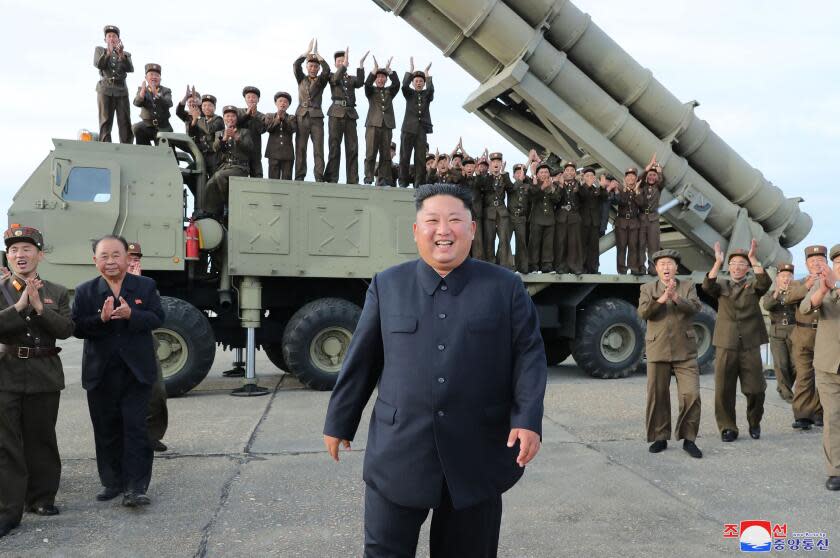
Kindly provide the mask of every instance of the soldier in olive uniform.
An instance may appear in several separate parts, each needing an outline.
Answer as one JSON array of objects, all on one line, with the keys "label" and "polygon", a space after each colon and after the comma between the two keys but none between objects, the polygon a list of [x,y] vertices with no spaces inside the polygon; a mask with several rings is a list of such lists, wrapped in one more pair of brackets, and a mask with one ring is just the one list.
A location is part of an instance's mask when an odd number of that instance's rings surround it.
[{"label": "soldier in olive uniform", "polygon": [[62,365],[55,343],[57,339],[67,339],[73,332],[67,288],[39,278],[37,267],[42,258],[43,240],[38,229],[14,225],[3,234],[11,273],[0,280],[0,396],[0,538],[20,523],[24,509],[40,515],[56,515],[58,511],[54,504],[61,473],[61,462],[56,440],[55,427],[58,413],[60,392],[65,386]]},{"label": "soldier in olive uniform", "polygon": [[[513,190],[513,184],[508,173],[504,171],[503,155],[499,152],[489,154],[490,164],[490,172],[484,183],[484,208],[483,215],[484,219],[483,240],[486,254],[488,261],[512,269],[513,263],[510,249],[511,231],[511,224],[506,202],[506,195]],[[498,235],[498,250],[496,250],[496,239]]]},{"label": "soldier in olive uniform", "polygon": [[581,240],[583,255],[583,273],[599,273],[599,244],[600,234],[599,234],[602,206],[608,196],[607,192],[596,179],[594,168],[586,167],[583,171],[583,182],[579,188],[581,207],[580,211],[582,220],[581,227]]},{"label": "soldier in olive uniform", "polygon": [[287,112],[292,100],[290,93],[281,91],[274,94],[274,100],[277,112],[273,114],[266,114],[264,118],[265,129],[269,133],[265,154],[269,161],[269,178],[276,179],[291,180],[293,175],[294,153],[293,135],[297,130],[297,124],[296,117]]},{"label": "soldier in olive uniform", "polygon": [[137,145],[150,145],[155,142],[158,131],[170,132],[174,131],[169,121],[170,117],[170,109],[173,105],[171,89],[160,85],[162,68],[159,64],[150,63],[145,65],[145,80],[138,89],[133,101],[134,105],[141,108],[141,121],[134,124],[133,129]]},{"label": "soldier in olive uniform", "polygon": [[[211,94],[200,95],[200,108],[195,105],[194,92],[188,88],[187,92],[176,108],[176,115],[184,121],[187,133],[195,142],[204,157],[207,176],[210,177],[216,172],[217,158],[212,146],[216,132],[224,130],[223,118],[215,113],[217,98]],[[189,110],[185,107],[190,104]]]},{"label": "soldier in olive uniform", "polygon": [[795,315],[798,304],[789,301],[789,293],[794,271],[794,264],[781,263],[777,265],[778,270],[774,286],[761,300],[762,307],[769,312],[771,324],[769,329],[770,347],[773,359],[777,387],[777,391],[782,399],[789,403],[793,401],[794,370],[791,357],[792,353],[791,333],[795,325]]},{"label": "soldier in olive uniform", "polygon": [[460,169],[452,167],[450,163],[450,156],[444,153],[436,156],[436,167],[431,173],[427,174],[426,180],[430,183],[435,183],[460,184],[463,182],[463,175]]},{"label": "soldier in olive uniform", "polygon": [[[815,384],[814,351],[820,312],[813,312],[806,314],[797,308],[794,330],[791,334],[792,356],[795,373],[794,392],[792,404],[794,416],[793,428],[808,430],[814,424],[823,426],[823,411],[818,390]],[[791,303],[801,304],[819,278],[820,274],[827,264],[826,256],[829,252],[825,246],[815,245],[805,248],[806,263],[809,273],[808,277],[803,280],[792,282],[787,299]]]},{"label": "soldier in olive uniform", "polygon": [[120,143],[132,143],[134,138],[131,125],[130,114],[129,94],[126,82],[127,74],[134,71],[130,53],[126,51],[120,38],[120,31],[118,27],[111,25],[104,26],[105,47],[97,46],[94,53],[94,66],[99,69],[100,79],[96,86],[99,118],[99,141],[106,142],[111,142],[111,133],[115,112],[119,129]]},{"label": "soldier in olive uniform", "polygon": [[529,256],[529,272],[536,272],[549,273],[553,272],[554,256],[554,230],[555,224],[554,205],[556,197],[556,190],[555,185],[551,178],[551,170],[548,164],[532,161],[532,170],[533,184],[531,188],[531,208],[528,220],[530,229],[528,246]]},{"label": "soldier in olive uniform", "polygon": [[626,274],[628,269],[635,274],[640,267],[638,252],[639,221],[638,216],[637,194],[635,190],[635,178],[637,173],[636,169],[631,167],[625,172],[625,182],[611,194],[611,202],[617,206],[614,224],[617,258],[617,272],[621,275]]},{"label": "soldier in olive uniform", "polygon": [[391,181],[386,185],[392,186],[396,186],[396,182],[399,175],[399,163],[397,157],[398,152],[396,143],[392,141],[390,143],[390,158],[389,162],[391,170]]},{"label": "soldier in olive uniform", "polygon": [[[406,102],[406,107],[401,129],[400,156],[400,186],[407,187],[409,183],[413,181],[415,187],[427,183],[423,163],[425,155],[424,148],[428,148],[427,135],[433,133],[433,127],[429,111],[429,107],[434,98],[434,88],[432,77],[429,73],[431,62],[424,71],[414,71],[414,64],[412,56],[410,71],[405,73],[402,85],[402,92]],[[412,158],[412,151],[415,172],[412,180],[409,176],[410,165]]]},{"label": "soldier in olive uniform", "polygon": [[658,281],[645,283],[641,286],[638,313],[647,323],[645,342],[647,362],[647,400],[646,413],[647,441],[652,442],[649,448],[650,453],[658,453],[667,448],[667,440],[671,437],[670,378],[672,374],[676,377],[679,405],[679,411],[675,431],[676,440],[684,439],[683,449],[693,457],[701,458],[702,454],[695,442],[699,429],[701,409],[697,344],[692,318],[702,308],[694,284],[690,281],[682,281],[677,278],[677,270],[680,260],[680,254],[674,250],[660,250],[652,256],[658,276]]},{"label": "soldier in olive uniform", "polygon": [[[756,258],[757,242],[752,240],[749,252],[739,249],[731,251],[728,258],[730,279],[718,280],[718,273],[725,259],[719,243],[715,243],[715,263],[704,280],[702,288],[708,295],[717,299],[718,309],[713,341],[716,350],[715,359],[715,415],[722,442],[733,442],[738,436],[735,412],[736,386],[740,378],[741,390],[747,400],[747,415],[750,436],[754,439],[760,439],[760,423],[763,415],[766,387],[760,350],[762,345],[769,341],[760,306],[760,297],[769,290],[772,282]],[[747,273],[751,266],[756,276],[748,278]]]},{"label": "soldier in olive uniform", "polygon": [[636,202],[639,208],[639,268],[643,272],[647,260],[647,272],[651,275],[657,275],[651,255],[660,250],[660,232],[658,208],[660,204],[660,198],[664,180],[660,165],[655,161],[655,154],[645,171],[644,181],[638,189]]},{"label": "soldier in olive uniform", "polygon": [[467,157],[462,162],[462,173],[463,179],[461,185],[471,192],[472,200],[472,217],[476,224],[476,232],[472,242],[470,254],[473,259],[485,260],[485,254],[483,238],[483,232],[479,234],[483,229],[483,184],[484,178],[475,175],[476,162],[473,158]]},{"label": "soldier in olive uniform", "polygon": [[564,166],[562,177],[558,185],[557,196],[557,204],[555,210],[554,270],[558,273],[566,273],[571,272],[578,275],[583,273],[583,254],[581,236],[581,221],[580,211],[581,203],[580,184],[576,179],[576,166],[574,162],[568,160]]},{"label": "soldier in olive uniform", "polygon": [[354,75],[348,75],[349,55],[349,46],[346,50],[334,52],[335,72],[330,75],[331,95],[332,103],[327,113],[329,117],[328,128],[328,160],[325,173],[325,181],[336,183],[339,177],[342,139],[343,138],[347,165],[346,176],[348,184],[358,184],[358,145],[356,99],[355,89],[361,88],[364,84],[364,62],[367,52],[361,59]]},{"label": "soldier in olive uniform", "polygon": [[237,128],[248,128],[252,144],[249,160],[249,176],[260,178],[264,177],[262,163],[262,134],[266,132],[265,115],[256,109],[261,95],[260,90],[254,86],[247,86],[243,88],[242,94],[246,104],[245,108],[237,110]]},{"label": "soldier in olive uniform", "polygon": [[532,189],[532,184],[526,173],[526,166],[522,164],[517,164],[513,166],[514,180],[513,186],[508,195],[508,210],[510,215],[511,225],[515,238],[515,247],[514,262],[516,271],[522,274],[529,273],[527,241],[528,224],[527,220],[530,209],[530,196]]},{"label": "soldier in olive uniform", "polygon": [[[400,86],[398,75],[395,71],[391,71],[389,66],[380,69],[374,58],[374,68],[365,81],[365,94],[369,103],[369,107],[365,124],[366,153],[364,162],[365,184],[372,184],[376,175],[378,184],[395,186],[398,174],[393,174],[391,163],[392,158],[387,156],[389,146],[395,126],[395,116],[393,106],[393,101],[399,90]],[[390,76],[390,85],[386,86],[386,81]]]},{"label": "soldier in olive uniform", "polygon": [[216,217],[222,217],[228,201],[229,187],[229,180],[231,176],[247,177],[249,172],[249,163],[252,146],[252,142],[249,130],[236,128],[238,113],[236,106],[228,105],[223,108],[223,117],[225,125],[224,131],[217,132],[213,145],[213,150],[219,155],[220,163],[218,170],[207,184],[206,192],[200,201],[204,212]]},{"label": "soldier in olive uniform", "polygon": [[[298,86],[298,94],[299,104],[295,113],[298,126],[296,138],[295,167],[295,180],[301,181],[305,179],[307,170],[307,145],[311,137],[313,148],[315,181],[320,182],[324,181],[324,115],[321,107],[323,91],[329,82],[331,72],[328,64],[317,52],[317,45],[311,54],[313,44],[314,43],[310,42],[309,50],[296,59],[292,66]],[[304,60],[306,61],[306,73],[304,74],[302,67]]]}]

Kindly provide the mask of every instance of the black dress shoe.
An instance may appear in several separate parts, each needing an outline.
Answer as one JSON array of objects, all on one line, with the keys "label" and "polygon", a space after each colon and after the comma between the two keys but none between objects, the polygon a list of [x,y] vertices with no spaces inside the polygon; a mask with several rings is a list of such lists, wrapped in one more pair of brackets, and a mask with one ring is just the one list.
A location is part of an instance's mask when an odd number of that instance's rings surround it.
[{"label": "black dress shoe", "polygon": [[157,440],[152,442],[152,448],[154,452],[166,452],[168,449],[166,445],[161,442],[162,441]]},{"label": "black dress shoe", "polygon": [[667,440],[655,440],[649,447],[649,453],[658,453],[664,451],[667,447]]},{"label": "black dress shoe", "polygon": [[106,487],[102,492],[96,495],[96,501],[108,501],[113,499],[121,494],[123,490],[116,488],[110,488]]},{"label": "black dress shoe", "polygon": [[721,438],[723,442],[732,442],[736,440],[738,436],[737,432],[733,430],[726,429],[721,432]]},{"label": "black dress shoe", "polygon": [[754,426],[756,427],[751,427],[749,428],[749,432],[750,436],[754,439],[760,439],[761,434],[761,430],[760,426]]},{"label": "black dress shoe", "polygon": [[149,498],[144,494],[131,491],[127,491],[123,496],[122,505],[128,507],[135,507],[148,505],[151,503]]},{"label": "black dress shoe", "polygon": [[834,491],[840,490],[840,476],[829,476],[826,482],[826,489]]},{"label": "black dress shoe", "polygon": [[791,424],[792,428],[796,429],[809,430],[812,426],[813,422],[809,419],[797,419]]},{"label": "black dress shoe", "polygon": [[816,417],[814,421],[814,425],[818,427],[823,427],[824,425],[824,421],[822,416],[818,416],[820,417]]},{"label": "black dress shoe", "polygon": [[51,504],[43,505],[33,506],[28,509],[29,512],[34,513],[41,516],[51,516],[58,515],[59,511],[56,506]]},{"label": "black dress shoe", "polygon": [[694,441],[684,440],[683,444],[683,448],[691,457],[696,458],[702,458],[702,452],[697,446]]}]

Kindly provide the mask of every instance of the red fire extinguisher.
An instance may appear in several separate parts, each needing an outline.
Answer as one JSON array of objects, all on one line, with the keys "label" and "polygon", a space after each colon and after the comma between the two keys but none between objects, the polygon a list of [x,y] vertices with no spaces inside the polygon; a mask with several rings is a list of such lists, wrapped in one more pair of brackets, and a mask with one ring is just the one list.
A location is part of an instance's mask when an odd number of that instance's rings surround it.
[{"label": "red fire extinguisher", "polygon": [[186,242],[185,251],[185,260],[192,261],[199,260],[199,251],[200,247],[199,236],[199,229],[191,218],[185,230],[185,238]]}]

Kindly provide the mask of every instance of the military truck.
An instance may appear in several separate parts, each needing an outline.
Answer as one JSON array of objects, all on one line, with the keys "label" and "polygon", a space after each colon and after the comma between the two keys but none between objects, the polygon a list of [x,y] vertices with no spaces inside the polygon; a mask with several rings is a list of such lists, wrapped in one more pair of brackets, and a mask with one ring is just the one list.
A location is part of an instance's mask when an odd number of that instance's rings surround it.
[{"label": "military truck", "polygon": [[[194,142],[183,134],[159,133],[157,146],[117,145],[61,139],[16,194],[8,220],[42,228],[46,239],[43,275],[71,287],[93,276],[90,241],[111,232],[142,243],[144,272],[158,282],[168,319],[156,333],[168,394],[181,396],[203,380],[213,363],[216,343],[248,350],[249,373],[243,388],[254,388],[254,351],[261,346],[273,363],[316,390],[332,388],[356,325],[369,280],[377,271],[417,256],[410,229],[415,215],[411,189],[240,178],[232,179],[226,224],[209,218],[197,221],[199,256],[184,249],[191,236],[188,194],[199,192],[205,179],[204,162]],[[759,241],[759,258],[765,266],[792,259],[788,250],[810,231],[811,218],[799,209],[800,198],[788,199],[692,113],[697,102],[681,103],[568,1],[539,0],[373,0],[406,20],[481,83],[464,105],[524,152],[533,148],[621,175],[621,169],[644,162],[656,152],[666,180],[661,209],[662,246],[677,249],[684,255],[680,272],[699,280],[712,263],[715,241],[727,249],[747,247],[752,237]],[[571,355],[587,373],[600,378],[622,378],[637,370],[644,357],[644,326],[635,313],[642,278],[630,276],[528,274],[522,278],[538,310],[549,363],[554,365]],[[707,302],[694,321],[702,369],[708,368],[713,358],[714,309]],[[600,240],[601,254],[615,245],[612,232]]]}]

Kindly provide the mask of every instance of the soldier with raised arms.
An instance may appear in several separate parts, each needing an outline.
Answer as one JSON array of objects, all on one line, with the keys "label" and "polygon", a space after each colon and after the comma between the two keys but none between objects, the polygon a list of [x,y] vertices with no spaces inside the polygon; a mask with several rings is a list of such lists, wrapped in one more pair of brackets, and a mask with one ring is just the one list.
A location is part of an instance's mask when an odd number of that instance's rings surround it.
[{"label": "soldier with raised arms", "polygon": [[[430,74],[431,62],[424,71],[414,71],[414,57],[410,57],[410,70],[404,74],[402,86],[402,92],[406,102],[406,106],[401,131],[400,154],[400,186],[405,187],[412,182],[416,187],[426,183],[425,168],[423,164],[426,154],[424,150],[428,148],[427,135],[433,133],[433,127],[429,110],[430,103],[434,100],[434,85]],[[409,176],[412,153],[415,172],[413,179]]]},{"label": "soldier with raised arms", "polygon": [[212,146],[216,132],[224,130],[223,118],[215,113],[217,100],[215,96],[207,94],[199,96],[194,87],[188,86],[184,97],[176,107],[176,114],[185,124],[187,133],[195,142],[204,157],[206,174],[209,178],[216,172],[217,158]]},{"label": "soldier with raised arms", "polygon": [[656,270],[651,256],[660,250],[660,227],[659,222],[660,216],[658,210],[664,179],[660,165],[656,160],[655,153],[645,169],[643,183],[638,187],[637,202],[639,209],[639,269],[644,272],[647,260],[647,272],[651,275],[656,275]]},{"label": "soldier with raised arms", "polygon": [[361,58],[354,74],[348,72],[350,46],[344,50],[334,52],[334,62],[336,69],[330,76],[332,102],[327,113],[329,117],[328,128],[328,139],[329,153],[325,173],[326,181],[336,183],[339,179],[341,152],[341,144],[343,139],[346,159],[346,184],[355,184],[359,183],[358,160],[358,144],[356,98],[355,90],[364,86],[364,62],[368,54],[367,51]]},{"label": "soldier with raised arms", "polygon": [[126,82],[127,74],[134,71],[130,53],[126,51],[120,37],[120,31],[118,27],[113,25],[105,25],[104,30],[105,46],[96,46],[94,54],[94,66],[99,70],[100,79],[96,86],[99,118],[99,141],[110,142],[115,113],[119,129],[120,143],[131,144],[134,138],[131,124],[129,94]]},{"label": "soldier with raised arms", "polygon": [[[299,103],[295,113],[298,129],[296,136],[295,169],[295,180],[301,181],[305,179],[307,171],[307,145],[311,138],[313,149],[315,181],[324,182],[324,114],[321,107],[323,91],[330,81],[330,67],[317,51],[317,41],[312,38],[306,51],[297,58],[293,64],[293,72],[298,85],[298,97]],[[306,62],[306,74],[303,70],[304,61]]]},{"label": "soldier with raised arms", "polygon": [[[392,160],[388,148],[392,143],[393,130],[396,126],[393,101],[399,91],[400,86],[398,74],[389,67],[393,59],[389,59],[385,67],[380,67],[375,57],[373,57],[374,65],[373,69],[366,79],[364,85],[365,96],[367,97],[369,107],[365,123],[365,136],[366,150],[364,162],[364,184],[373,184],[375,176],[379,185],[396,185],[397,175],[393,173]],[[390,85],[385,84],[390,78]]]}]

